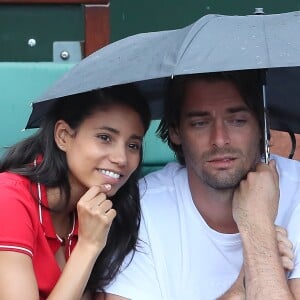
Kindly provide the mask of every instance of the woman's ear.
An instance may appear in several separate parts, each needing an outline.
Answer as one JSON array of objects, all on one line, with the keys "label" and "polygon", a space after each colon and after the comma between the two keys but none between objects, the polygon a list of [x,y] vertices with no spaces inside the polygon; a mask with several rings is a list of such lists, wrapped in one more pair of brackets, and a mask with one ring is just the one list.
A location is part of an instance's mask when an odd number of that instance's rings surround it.
[{"label": "woman's ear", "polygon": [[169,130],[169,137],[172,143],[177,145],[181,145],[181,139],[180,134],[178,130],[178,128],[170,127]]},{"label": "woman's ear", "polygon": [[58,148],[63,151],[65,152],[66,151],[71,140],[74,135],[73,129],[63,120],[58,120],[55,125],[54,132],[54,138]]}]

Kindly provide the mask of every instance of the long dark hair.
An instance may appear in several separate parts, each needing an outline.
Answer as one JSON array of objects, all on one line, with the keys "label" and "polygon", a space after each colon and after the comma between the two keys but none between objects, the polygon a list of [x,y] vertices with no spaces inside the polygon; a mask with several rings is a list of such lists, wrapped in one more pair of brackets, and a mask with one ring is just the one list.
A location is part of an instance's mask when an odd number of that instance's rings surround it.
[{"label": "long dark hair", "polygon": [[[263,138],[263,126],[264,114],[260,76],[257,70],[247,70],[245,71],[238,71],[218,72],[176,76],[169,81],[165,97],[163,118],[162,118],[157,131],[157,135],[165,142],[167,142],[170,147],[175,153],[177,160],[183,165],[185,165],[185,160],[181,145],[176,145],[170,140],[169,133],[169,128],[176,128],[179,126],[180,118],[180,114],[185,96],[187,86],[190,81],[205,80],[209,82],[222,81],[228,81],[234,84],[238,90],[245,103],[254,114],[257,120],[261,130],[262,136]],[[262,138],[260,145],[261,155],[264,151],[264,142]]]},{"label": "long dark hair", "polygon": [[[145,133],[148,129],[151,120],[150,111],[147,102],[133,85],[128,84],[66,97],[56,100],[48,112],[43,118],[39,129],[36,133],[9,148],[0,161],[0,172],[9,171],[25,176],[33,182],[39,182],[47,187],[59,187],[63,199],[68,199],[60,206],[66,208],[70,193],[70,186],[68,178],[68,168],[65,153],[58,148],[55,142],[54,135],[55,124],[59,120],[64,120],[71,128],[76,130],[84,120],[96,109],[119,103],[130,107],[138,113],[143,124]],[[118,271],[124,258],[130,251],[135,250],[140,222],[140,207],[138,186],[137,182],[140,176],[140,171],[142,160],[142,149],[141,149],[139,166],[133,173],[128,180],[111,199],[117,212],[109,233],[106,245],[96,262],[87,287],[93,289],[102,289],[111,281]],[[35,166],[32,162],[39,156],[43,157],[41,162]]]}]

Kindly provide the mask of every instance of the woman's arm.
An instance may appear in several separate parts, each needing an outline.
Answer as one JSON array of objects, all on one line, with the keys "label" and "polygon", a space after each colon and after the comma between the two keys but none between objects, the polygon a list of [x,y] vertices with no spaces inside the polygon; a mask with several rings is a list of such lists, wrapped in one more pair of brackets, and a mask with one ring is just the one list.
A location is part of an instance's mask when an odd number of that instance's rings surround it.
[{"label": "woman's arm", "polygon": [[[115,210],[112,207],[112,202],[106,199],[106,195],[103,192],[103,187],[92,187],[79,201],[77,206],[79,225],[78,241],[67,262],[58,281],[53,289],[47,299],[79,300],[82,296],[94,264],[98,256],[104,247],[111,224],[116,214]],[[22,253],[7,251],[0,251],[0,264],[1,268],[0,277],[0,299],[11,300],[30,300],[39,299],[39,290],[33,267],[32,260],[29,255]],[[47,263],[45,260],[43,268],[47,268]]]}]

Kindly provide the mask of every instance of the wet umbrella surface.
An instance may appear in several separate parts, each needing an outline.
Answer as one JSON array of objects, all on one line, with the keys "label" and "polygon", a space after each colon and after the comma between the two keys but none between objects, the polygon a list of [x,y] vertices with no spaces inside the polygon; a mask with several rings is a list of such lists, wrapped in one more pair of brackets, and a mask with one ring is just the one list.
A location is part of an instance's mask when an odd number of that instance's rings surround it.
[{"label": "wet umbrella surface", "polygon": [[300,133],[300,67],[300,40],[298,36],[300,29],[300,11],[280,14],[239,16],[209,15],[205,16],[189,26],[174,30],[137,34],[111,44],[99,50],[81,61],[68,72],[33,103],[33,110],[26,128],[38,127],[44,115],[54,101],[58,101],[62,97],[85,92],[92,90],[125,83],[136,82],[147,98],[150,103],[154,118],[161,118],[161,104],[166,81],[177,75],[223,71],[256,69],[263,70],[266,78],[264,92],[266,105],[269,111],[270,125],[272,129],[291,131],[295,133]]}]

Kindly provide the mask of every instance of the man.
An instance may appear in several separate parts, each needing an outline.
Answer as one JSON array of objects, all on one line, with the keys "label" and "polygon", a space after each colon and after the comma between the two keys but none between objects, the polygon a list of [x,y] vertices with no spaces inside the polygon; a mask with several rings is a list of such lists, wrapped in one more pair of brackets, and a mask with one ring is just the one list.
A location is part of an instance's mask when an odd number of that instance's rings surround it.
[{"label": "man", "polygon": [[[143,216],[140,231],[140,247],[130,262],[131,255],[124,264],[124,270],[107,289],[107,299],[157,300],[268,299],[300,299],[300,248],[300,166],[298,162],[278,157],[267,165],[261,162],[263,145],[262,122],[262,107],[258,82],[251,72],[229,72],[186,76],[173,79],[169,89],[169,96],[165,104],[165,113],[159,128],[160,137],[167,142],[174,151],[180,164],[170,163],[164,169],[146,176],[140,183],[140,190]],[[284,234],[274,224],[286,227],[294,247],[294,269],[286,275],[284,267],[290,268],[281,261],[281,256],[291,258],[289,246],[284,246]]]}]

